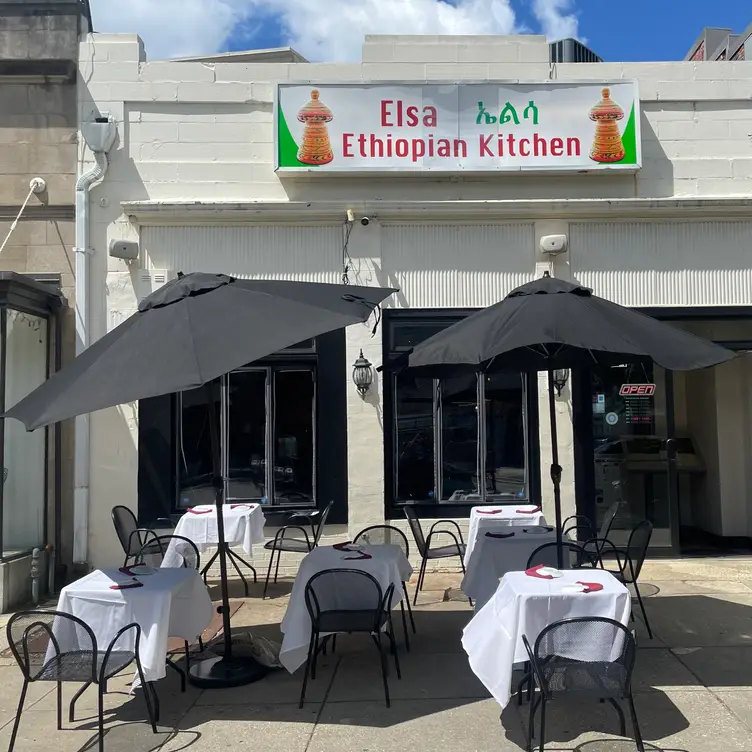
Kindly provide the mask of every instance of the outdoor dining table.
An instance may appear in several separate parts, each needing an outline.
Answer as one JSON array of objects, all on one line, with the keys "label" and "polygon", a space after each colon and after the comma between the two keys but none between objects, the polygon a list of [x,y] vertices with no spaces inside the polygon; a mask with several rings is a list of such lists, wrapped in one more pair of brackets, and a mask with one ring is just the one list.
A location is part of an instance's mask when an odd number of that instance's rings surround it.
[{"label": "outdoor dining table", "polygon": [[468,536],[464,561],[466,568],[469,561],[479,535],[483,533],[488,529],[494,529],[499,527],[534,526],[546,525],[546,521],[540,506],[533,504],[520,503],[518,504],[492,505],[476,506],[471,509],[469,521]]},{"label": "outdoor dining table", "polygon": [[[141,626],[140,655],[145,681],[150,682],[163,678],[166,673],[166,659],[169,638],[174,637],[189,641],[197,638],[211,622],[213,609],[209,593],[196,570],[189,568],[146,568],[153,572],[132,577],[114,568],[94,571],[61,589],[57,610],[77,617],[87,623],[93,632],[101,649],[105,648],[121,628],[134,622]],[[52,628],[62,652],[89,648],[85,645],[79,645],[79,632],[72,623],[62,619]],[[135,649],[133,630],[126,633],[117,644],[117,649],[128,650]],[[142,584],[136,587],[122,587],[137,582]]]},{"label": "outdoor dining table", "polygon": [[[311,620],[305,602],[305,586],[316,573],[330,569],[354,569],[366,572],[375,578],[384,593],[390,585],[394,585],[392,607],[396,606],[405,596],[402,583],[410,580],[413,570],[400,546],[387,544],[373,545],[358,545],[357,549],[371,557],[366,559],[358,557],[355,552],[344,551],[331,546],[319,546],[305,556],[300,565],[281,626],[283,637],[279,658],[282,665],[291,673],[305,663],[311,634]],[[337,592],[344,606],[348,599],[347,586]],[[327,635],[321,633],[322,638]]]},{"label": "outdoor dining table", "polygon": [[[252,557],[252,548],[254,544],[263,544],[265,540],[264,533],[265,518],[260,503],[238,503],[228,502],[223,507],[223,513],[225,540],[228,546],[240,546],[246,554]],[[219,544],[216,505],[197,505],[186,512],[178,521],[173,534],[187,538],[195,543],[200,554],[211,547],[215,547]],[[164,556],[163,567],[177,567],[183,564],[173,541]]]},{"label": "outdoor dining table", "polygon": [[[627,625],[631,611],[631,599],[628,589],[605,570],[585,568],[562,571],[560,577],[549,579],[530,575],[525,572],[511,572],[504,576],[495,594],[473,618],[463,631],[462,644],[468,656],[471,669],[502,707],[506,706],[511,696],[511,684],[514,665],[526,662],[529,658],[521,638],[524,634],[532,646],[542,630],[551,623],[573,617],[603,617],[613,619]],[[615,646],[594,644],[586,647],[584,653],[580,648],[574,649],[566,657],[578,660],[609,660]],[[590,592],[572,592],[577,582],[596,583]]]},{"label": "outdoor dining table", "polygon": [[461,590],[470,598],[474,600],[474,607],[476,614],[484,606],[497,590],[501,578],[509,572],[524,571],[530,556],[539,547],[556,541],[556,534],[554,528],[547,526],[497,526],[481,523],[471,555],[465,557],[466,572],[462,581]]}]

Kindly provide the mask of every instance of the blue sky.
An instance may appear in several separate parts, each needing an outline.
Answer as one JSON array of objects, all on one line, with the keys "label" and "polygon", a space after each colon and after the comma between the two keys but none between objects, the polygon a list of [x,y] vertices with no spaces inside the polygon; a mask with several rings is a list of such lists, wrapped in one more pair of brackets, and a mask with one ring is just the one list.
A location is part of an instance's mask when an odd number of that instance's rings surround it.
[{"label": "blue sky", "polygon": [[704,26],[728,27],[740,34],[752,21],[752,2],[746,0],[636,0],[611,3],[602,0],[91,0],[95,29],[101,32],[138,33],[145,41],[148,58],[154,59],[265,47],[292,46],[311,61],[359,60],[363,37],[366,33],[449,34],[506,34],[518,32],[545,34],[551,40],[572,35],[584,40],[606,61],[681,60]]}]

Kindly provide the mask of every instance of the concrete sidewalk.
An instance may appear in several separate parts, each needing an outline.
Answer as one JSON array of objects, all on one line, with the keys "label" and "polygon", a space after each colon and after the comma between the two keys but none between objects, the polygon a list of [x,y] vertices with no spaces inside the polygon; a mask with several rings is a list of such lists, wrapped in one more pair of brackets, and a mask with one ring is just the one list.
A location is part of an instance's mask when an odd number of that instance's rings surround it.
[{"label": "concrete sidewalk", "polygon": [[[391,709],[385,707],[377,653],[366,637],[339,637],[336,656],[322,657],[316,681],[310,682],[305,709],[296,707],[303,673],[276,672],[255,685],[227,690],[180,692],[177,678],[172,674],[159,683],[163,732],[155,737],[147,724],[143,697],[127,695],[126,677],[112,681],[107,699],[107,752],[188,751],[207,752],[261,749],[271,752],[390,752],[401,749],[465,752],[512,751],[526,748],[527,705],[519,711],[514,701],[502,712],[470,671],[460,643],[461,631],[473,613],[457,591],[459,577],[429,576],[415,613],[418,634],[413,636],[411,653],[400,652],[403,680],[390,675]],[[752,752],[752,557],[648,562],[641,577],[655,639],[650,641],[638,620],[639,652],[635,680],[635,701],[647,750],[670,752]],[[16,747],[19,752],[95,750],[96,692],[89,690],[79,702],[75,724],[68,723],[66,707],[63,732],[56,729],[54,684],[31,685]],[[579,750],[583,752],[625,752],[636,749],[632,740],[617,738],[618,720],[611,706],[561,703],[552,703],[548,712],[546,750]],[[261,602],[259,585],[232,619],[235,630],[251,625],[254,632],[279,640],[279,624],[286,608],[289,583],[280,583],[269,600]],[[21,674],[12,659],[4,658],[0,667],[0,748],[7,746],[21,685]],[[68,701],[77,687],[65,685],[65,697]],[[401,640],[401,622],[397,618],[395,627]]]}]

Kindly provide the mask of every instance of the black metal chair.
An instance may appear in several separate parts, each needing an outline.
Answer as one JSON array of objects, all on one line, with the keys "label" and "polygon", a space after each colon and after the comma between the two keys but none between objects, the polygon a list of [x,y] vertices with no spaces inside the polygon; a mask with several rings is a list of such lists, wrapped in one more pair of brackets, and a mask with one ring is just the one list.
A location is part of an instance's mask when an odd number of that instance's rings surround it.
[{"label": "black metal chair", "polygon": [[[153,540],[149,540],[136,558],[136,562],[156,567],[164,567],[164,560],[168,550],[172,546],[171,555],[175,555],[175,566],[169,568],[187,568],[199,571],[201,565],[200,554],[196,545],[193,541],[183,536],[168,534],[156,536]],[[182,692],[186,692],[186,674],[190,667],[190,648],[188,640],[184,640],[184,651],[186,670],[185,672],[168,657],[166,665],[180,675]],[[201,636],[198,637],[199,648],[203,653],[204,647]]]},{"label": "black metal chair", "polygon": [[562,524],[562,531],[564,536],[574,532],[578,541],[607,540],[612,526],[619,509],[619,503],[615,502],[607,509],[601,524],[600,528],[596,531],[590,519],[584,515],[577,514],[567,517]]},{"label": "black metal chair", "polygon": [[539,752],[544,752],[546,704],[552,700],[561,697],[575,697],[586,700],[607,701],[615,708],[619,716],[621,736],[626,736],[625,716],[617,701],[626,701],[629,708],[637,749],[644,752],[644,747],[633,700],[631,683],[636,654],[634,634],[618,621],[599,617],[578,617],[549,624],[538,636],[532,649],[526,635],[522,638],[529,657],[529,672],[539,691],[535,700],[530,703],[527,751],[532,752],[533,746],[535,712],[541,706]]},{"label": "black metal chair", "polygon": [[158,535],[153,529],[139,527],[135,516],[130,508],[123,506],[114,506],[110,512],[117,536],[125,554],[124,566],[128,565],[129,561],[136,558],[144,549],[147,544],[154,541]]},{"label": "black metal chair", "polygon": [[[563,541],[562,545],[565,569],[593,568],[597,566],[597,557],[579,544],[569,541]],[[558,568],[558,546],[556,542],[550,542],[542,545],[533,551],[527,561],[526,568],[541,565]]]},{"label": "black metal chair", "polygon": [[[68,721],[74,722],[75,702],[92,683],[98,686],[98,752],[104,751],[104,697],[107,681],[135,661],[153,732],[157,734],[158,699],[152,683],[146,683],[138,654],[142,629],[134,622],[120,629],[104,651],[100,650],[93,632],[84,621],[67,613],[43,610],[32,610],[15,613],[6,626],[7,639],[12,653],[22,671],[24,679],[9,746],[11,752],[14,747],[29,683],[41,681],[57,682],[57,728],[62,730],[62,683],[68,682],[84,683],[71,700]],[[117,650],[117,644],[128,631],[133,631],[133,650]],[[76,646],[68,650],[66,644]]]},{"label": "black metal chair", "polygon": [[[409,544],[406,536],[403,531],[393,526],[385,525],[375,525],[366,528],[358,533],[353,540],[354,545],[360,542],[371,545],[397,545],[401,550],[409,561]],[[406,583],[402,582],[404,595],[400,603],[406,650],[410,650],[408,631],[405,609],[406,604],[413,633],[417,633],[408,594]]]},{"label": "black metal chair", "polygon": [[307,582],[304,593],[306,605],[311,621],[311,633],[300,699],[299,708],[303,708],[308,678],[315,679],[317,655],[324,644],[320,644],[321,634],[328,635],[340,633],[364,633],[370,635],[379,651],[386,703],[390,707],[387,660],[382,640],[382,633],[388,637],[398,678],[402,679],[394,634],[391,610],[394,585],[390,584],[385,593],[375,578],[368,573],[357,569],[330,569],[318,572]]},{"label": "black metal chair", "polygon": [[[598,556],[601,566],[624,584],[633,586],[648,634],[649,638],[653,637],[638,584],[638,579],[646,557],[653,530],[653,524],[647,520],[642,520],[632,530],[625,548],[616,547],[611,541],[596,539],[595,544],[601,546]],[[616,565],[615,569],[610,565]]]},{"label": "black metal chair", "polygon": [[[417,596],[423,585],[427,564],[431,560],[455,557],[459,557],[461,568],[464,576],[465,572],[464,558],[465,552],[465,543],[458,523],[452,520],[439,520],[432,525],[427,538],[424,536],[420,522],[414,510],[409,506],[405,506],[404,511],[422,559],[414,598],[413,605],[417,605]],[[453,539],[453,544],[432,548],[431,544],[435,536],[448,535]],[[453,526],[456,530],[456,535],[453,531],[436,529],[443,524]],[[472,607],[472,599],[468,599]]]},{"label": "black metal chair", "polygon": [[[277,531],[274,538],[264,544],[264,548],[271,552],[262,599],[266,597],[272,566],[274,562],[274,553],[278,555],[274,575],[274,584],[277,580],[279,567],[282,552],[306,554],[315,548],[318,544],[333,503],[331,501],[322,512],[319,517],[318,526],[314,522],[311,515],[303,513],[293,513]],[[310,526],[312,534],[309,538],[308,531],[299,523],[305,519]],[[288,536],[289,531],[297,531],[303,533],[303,538]]]}]

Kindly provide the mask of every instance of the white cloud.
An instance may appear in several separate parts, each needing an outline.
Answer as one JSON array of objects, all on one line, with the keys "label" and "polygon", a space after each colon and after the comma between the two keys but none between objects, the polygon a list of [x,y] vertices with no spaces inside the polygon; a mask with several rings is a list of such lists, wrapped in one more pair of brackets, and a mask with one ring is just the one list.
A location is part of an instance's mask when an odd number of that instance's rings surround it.
[{"label": "white cloud", "polygon": [[[381,0],[91,0],[94,26],[98,32],[138,33],[143,39],[150,59],[195,55],[220,51],[239,28],[253,24],[270,14],[277,16],[286,36],[285,42],[310,59],[329,61],[359,60],[364,34],[510,34],[520,30],[510,0]],[[576,36],[577,17],[569,13],[571,0],[532,0],[533,11],[545,34],[553,37]]]},{"label": "white cloud", "polygon": [[574,8],[572,0],[533,0],[533,13],[540,24],[542,32],[551,40],[558,40],[568,38],[578,38],[578,19],[575,13],[567,13]]}]

